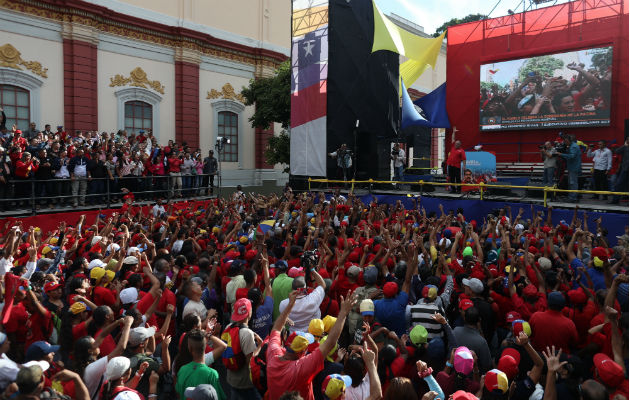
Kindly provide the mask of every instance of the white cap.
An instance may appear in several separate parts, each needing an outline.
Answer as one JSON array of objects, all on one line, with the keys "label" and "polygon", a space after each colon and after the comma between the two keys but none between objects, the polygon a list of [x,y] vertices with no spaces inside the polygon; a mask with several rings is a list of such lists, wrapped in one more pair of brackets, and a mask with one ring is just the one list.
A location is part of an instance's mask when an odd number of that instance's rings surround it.
[{"label": "white cap", "polygon": [[138,327],[130,330],[128,342],[130,346],[137,346],[147,339],[155,335],[156,331],[155,327],[146,328],[142,327]]},{"label": "white cap", "polygon": [[516,224],[514,228],[516,231],[521,232],[524,230],[524,226],[523,225],[519,223],[520,224]]},{"label": "white cap", "polygon": [[99,259],[95,259],[91,261],[90,262],[88,266],[88,270],[89,268],[90,270],[95,267],[103,267],[107,265],[102,261]]},{"label": "white cap", "polygon": [[21,365],[24,367],[28,368],[32,366],[37,365],[43,370],[41,371],[45,371],[49,369],[50,365],[47,361],[30,361]]},{"label": "white cap", "polygon": [[104,376],[104,381],[110,381],[120,379],[127,371],[130,367],[130,360],[126,357],[115,357],[110,359],[107,365],[106,370]]},{"label": "white cap", "polygon": [[141,398],[134,392],[127,390],[123,391],[118,393],[118,395],[112,400],[141,400]]},{"label": "white cap", "polygon": [[129,256],[125,258],[124,257],[123,264],[138,264],[138,260],[137,257],[133,256]]},{"label": "white cap", "polygon": [[446,241],[445,247],[447,248],[451,246],[451,240],[447,238],[441,238],[438,245],[441,246],[442,246],[443,242]]},{"label": "white cap", "polygon": [[91,245],[93,246],[97,243],[102,239],[102,236],[95,236],[92,238]]},{"label": "white cap", "polygon": [[123,304],[127,304],[136,303],[138,300],[138,293],[137,289],[132,287],[133,288],[126,288],[121,291],[119,295],[121,300],[122,305]]},{"label": "white cap", "polygon": [[107,251],[111,252],[115,252],[119,250],[120,248],[119,244],[113,243],[107,247]]}]

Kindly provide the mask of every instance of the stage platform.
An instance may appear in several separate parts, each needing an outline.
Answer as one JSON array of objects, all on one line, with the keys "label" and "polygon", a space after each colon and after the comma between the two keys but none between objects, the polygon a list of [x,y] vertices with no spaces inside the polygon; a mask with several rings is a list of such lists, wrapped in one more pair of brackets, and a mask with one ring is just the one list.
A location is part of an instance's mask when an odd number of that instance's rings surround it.
[{"label": "stage platform", "polygon": [[[441,198],[451,200],[480,200],[480,193],[475,193],[457,194],[449,192],[440,187],[431,192],[423,192],[410,190],[409,185],[402,185],[401,190],[390,189],[392,190],[378,188],[370,190],[363,188],[354,188],[354,195],[361,196],[372,194],[377,195],[406,196],[410,195],[413,197],[419,196],[433,198]],[[577,204],[580,209],[598,212],[629,213],[628,201],[627,197],[622,197],[619,204],[610,204],[605,200],[600,200],[590,199],[591,195],[587,195],[586,199],[581,198],[577,202],[571,202],[565,197],[560,197],[555,199],[550,196],[547,201],[547,205],[556,208],[574,209]],[[484,192],[483,200],[487,201],[534,204],[540,206],[544,204],[543,198],[524,195],[497,195]],[[348,194],[351,188],[337,187],[331,187],[329,188],[312,188],[311,190],[315,192],[331,192],[338,189],[344,194]]]}]

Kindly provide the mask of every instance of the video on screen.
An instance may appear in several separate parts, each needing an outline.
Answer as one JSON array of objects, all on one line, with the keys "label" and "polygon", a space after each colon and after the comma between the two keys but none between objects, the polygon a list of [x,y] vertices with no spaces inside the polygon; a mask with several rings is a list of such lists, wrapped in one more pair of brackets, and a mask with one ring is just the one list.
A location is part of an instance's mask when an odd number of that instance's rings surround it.
[{"label": "video on screen", "polygon": [[610,125],[610,108],[613,47],[609,46],[532,57],[480,65],[480,131],[488,131],[583,127],[597,127]]}]

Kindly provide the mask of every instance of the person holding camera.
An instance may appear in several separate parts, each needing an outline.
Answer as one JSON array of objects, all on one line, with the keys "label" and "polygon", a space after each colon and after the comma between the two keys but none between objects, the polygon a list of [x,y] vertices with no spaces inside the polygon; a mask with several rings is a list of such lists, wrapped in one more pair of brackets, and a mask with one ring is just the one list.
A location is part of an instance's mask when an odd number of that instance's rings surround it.
[{"label": "person holding camera", "polygon": [[[391,153],[391,158],[393,163],[394,175],[393,181],[402,181],[405,162],[405,153],[403,149],[401,149],[399,143],[395,143]],[[396,189],[400,189],[399,184],[396,184]]]},{"label": "person holding camera", "polygon": [[[568,190],[579,190],[579,175],[581,171],[581,151],[578,144],[576,143],[573,135],[564,135],[564,143],[567,147],[567,151],[559,154],[559,155],[566,160],[568,176]],[[578,198],[578,193],[572,192],[568,194],[569,201],[577,202]]]},{"label": "person holding camera", "polygon": [[[298,331],[307,332],[309,324],[312,319],[317,319],[321,318],[320,304],[321,304],[325,295],[326,284],[324,280],[315,269],[310,269],[310,279],[314,280],[317,285],[315,289],[309,293],[307,288],[305,276],[298,276],[292,280],[292,289],[298,292],[295,304],[290,312],[289,317],[295,324],[289,328],[291,333]],[[289,304],[289,299],[285,299],[280,302],[279,311],[281,314]]]},{"label": "person holding camera", "polygon": [[543,186],[548,187],[554,186],[555,182],[555,174],[557,166],[557,157],[556,159],[557,152],[551,142],[547,141],[540,149],[544,169],[543,172]]}]

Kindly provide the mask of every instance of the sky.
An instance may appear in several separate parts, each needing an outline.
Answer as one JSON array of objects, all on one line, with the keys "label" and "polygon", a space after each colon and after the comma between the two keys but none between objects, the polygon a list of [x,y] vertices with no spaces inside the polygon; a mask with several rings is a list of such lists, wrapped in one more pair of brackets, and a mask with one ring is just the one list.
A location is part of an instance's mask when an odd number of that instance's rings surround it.
[{"label": "sky", "polygon": [[[526,9],[530,4],[530,0],[375,0],[378,6],[386,15],[394,13],[415,23],[424,27],[424,31],[429,34],[435,33],[436,28],[452,18],[461,18],[473,13],[488,14],[498,2],[499,3],[495,10],[488,16],[493,17],[497,17],[507,15],[510,9],[516,12],[523,12],[523,1],[526,5]],[[557,0],[539,5],[538,8],[567,2],[569,0]],[[535,9],[537,5],[533,4],[529,9]]]}]

